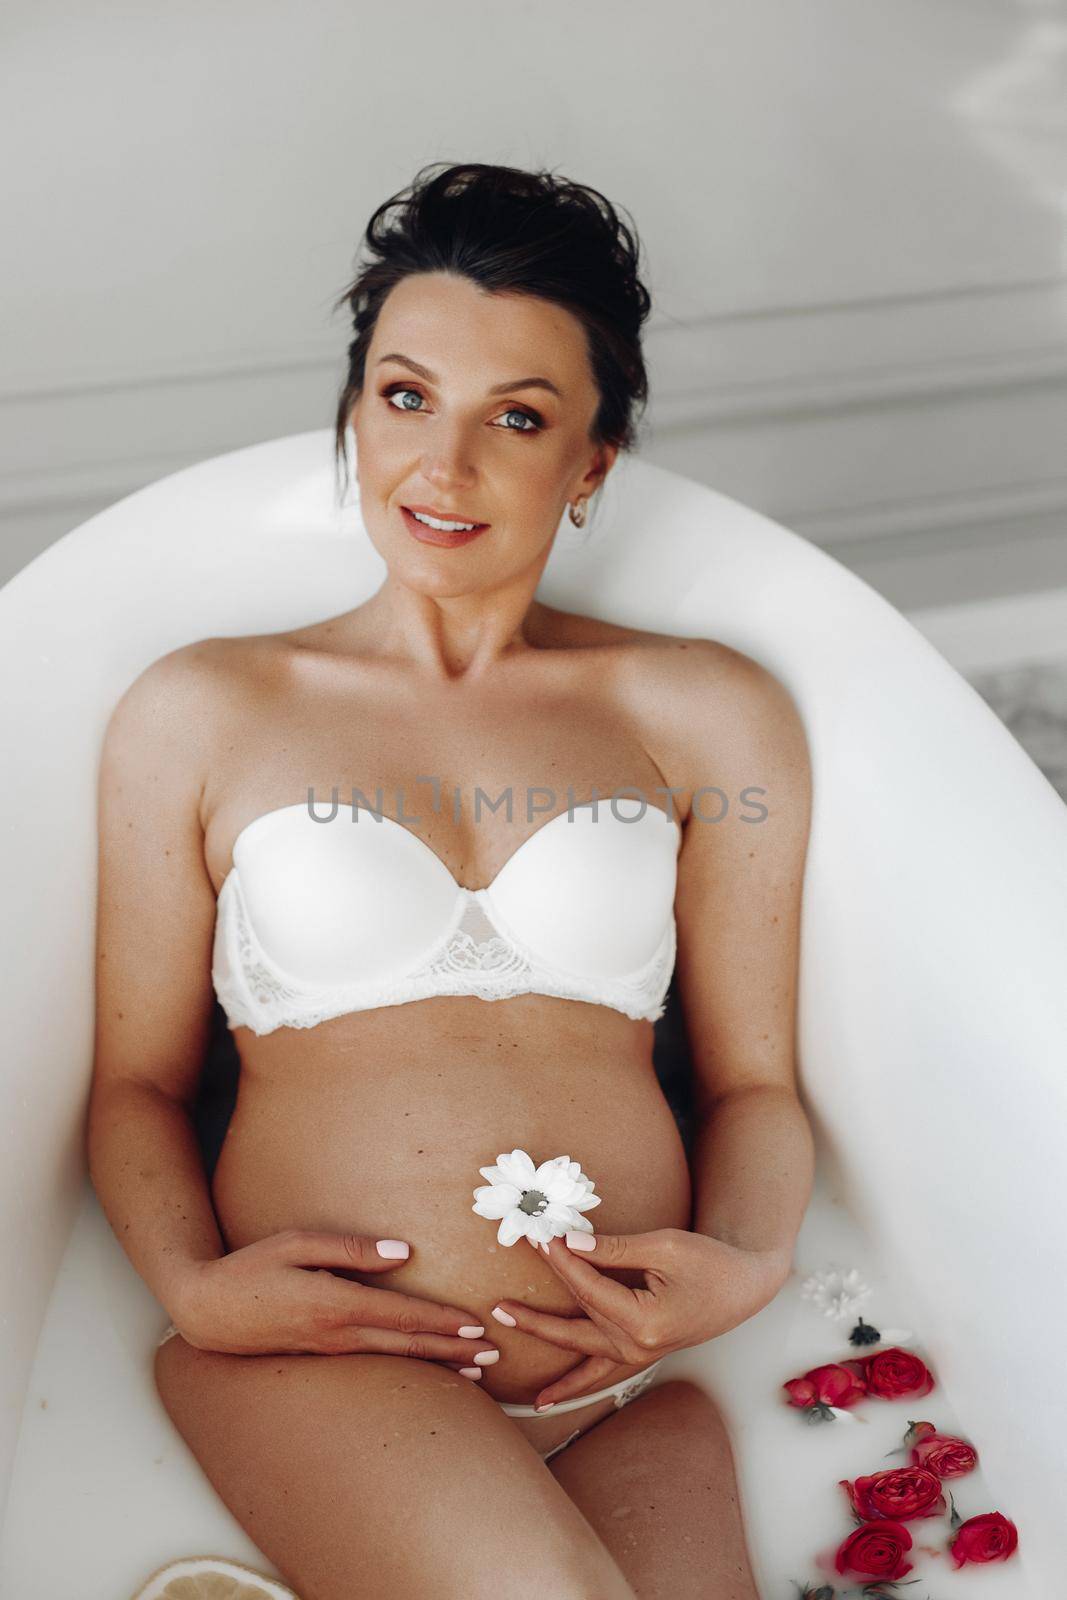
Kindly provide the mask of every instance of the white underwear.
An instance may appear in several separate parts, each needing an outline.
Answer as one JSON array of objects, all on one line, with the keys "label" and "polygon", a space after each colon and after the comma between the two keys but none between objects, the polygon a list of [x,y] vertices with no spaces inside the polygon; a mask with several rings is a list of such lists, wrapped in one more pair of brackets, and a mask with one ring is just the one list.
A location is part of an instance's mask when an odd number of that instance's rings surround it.
[{"label": "white underwear", "polygon": [[558,1402],[538,1412],[532,1404],[497,1402],[506,1414],[513,1417],[551,1417],[569,1411],[584,1408],[609,1396],[614,1396],[615,1408],[620,1408],[646,1388],[661,1363],[662,1357],[639,1372],[593,1393]]}]

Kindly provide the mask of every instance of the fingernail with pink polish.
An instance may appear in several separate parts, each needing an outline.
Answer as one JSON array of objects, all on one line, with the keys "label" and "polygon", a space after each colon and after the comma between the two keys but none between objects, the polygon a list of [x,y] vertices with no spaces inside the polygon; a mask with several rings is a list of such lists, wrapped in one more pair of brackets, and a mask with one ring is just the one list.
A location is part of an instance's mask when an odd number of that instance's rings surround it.
[{"label": "fingernail with pink polish", "polygon": [[595,1249],[595,1237],[591,1234],[580,1231],[567,1231],[565,1237],[568,1248],[586,1251],[591,1251]]},{"label": "fingernail with pink polish", "polygon": [[481,1367],[459,1368],[460,1374],[466,1376],[471,1379],[481,1379],[482,1375],[482,1371]]},{"label": "fingernail with pink polish", "polygon": [[385,1258],[396,1259],[402,1259],[409,1256],[409,1247],[407,1243],[394,1239],[377,1240],[376,1248],[379,1254]]},{"label": "fingernail with pink polish", "polygon": [[516,1319],[499,1307],[493,1307],[490,1314],[497,1320],[506,1326],[513,1327],[517,1326]]},{"label": "fingernail with pink polish", "polygon": [[485,1331],[484,1325],[464,1325],[457,1330],[459,1336],[467,1338],[477,1338],[483,1336]]}]

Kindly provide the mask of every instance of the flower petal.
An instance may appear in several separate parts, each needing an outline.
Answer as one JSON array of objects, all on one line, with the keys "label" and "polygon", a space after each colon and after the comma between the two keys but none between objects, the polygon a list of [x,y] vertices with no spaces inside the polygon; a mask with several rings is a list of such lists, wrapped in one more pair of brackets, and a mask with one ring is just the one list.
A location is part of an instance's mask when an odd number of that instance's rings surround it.
[{"label": "flower petal", "polygon": [[585,1217],[577,1216],[572,1223],[569,1231],[595,1233],[592,1225]]},{"label": "flower petal", "polygon": [[477,1214],[489,1219],[498,1220],[521,1202],[522,1194],[515,1186],[507,1184],[478,1187],[474,1190],[475,1204],[472,1208]]},{"label": "flower petal", "polygon": [[569,1180],[569,1174],[567,1170],[570,1164],[570,1156],[558,1156],[538,1164],[533,1176],[533,1185],[539,1187],[549,1183],[561,1175]]},{"label": "flower petal", "polygon": [[509,1153],[498,1155],[497,1162],[504,1176],[504,1181],[513,1183],[525,1190],[534,1186],[535,1167],[531,1158],[526,1151],[516,1148]]},{"label": "flower petal", "polygon": [[530,1228],[530,1218],[520,1211],[513,1209],[501,1220],[498,1228],[497,1239],[502,1246],[511,1247],[520,1239],[527,1235]]},{"label": "flower petal", "polygon": [[571,1203],[577,1202],[593,1190],[593,1181],[582,1176],[573,1179],[561,1172],[554,1182],[553,1187],[553,1197]]},{"label": "flower petal", "polygon": [[570,1228],[574,1227],[579,1218],[579,1214],[570,1205],[562,1205],[551,1200],[541,1213],[541,1219],[551,1224],[554,1230],[561,1234]]}]

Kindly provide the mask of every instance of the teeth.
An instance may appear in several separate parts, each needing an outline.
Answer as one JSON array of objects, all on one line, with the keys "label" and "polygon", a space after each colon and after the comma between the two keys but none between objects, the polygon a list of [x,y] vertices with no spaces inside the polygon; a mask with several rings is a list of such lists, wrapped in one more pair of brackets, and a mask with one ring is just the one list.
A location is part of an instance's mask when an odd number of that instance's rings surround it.
[{"label": "teeth", "polygon": [[473,523],[468,523],[444,521],[413,511],[411,513],[416,519],[425,524],[441,531],[470,531],[477,525]]}]

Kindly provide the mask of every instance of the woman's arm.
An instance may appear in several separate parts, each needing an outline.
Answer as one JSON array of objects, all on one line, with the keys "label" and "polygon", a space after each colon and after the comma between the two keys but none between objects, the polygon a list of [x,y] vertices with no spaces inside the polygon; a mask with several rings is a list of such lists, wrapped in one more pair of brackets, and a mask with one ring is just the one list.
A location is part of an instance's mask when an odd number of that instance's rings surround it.
[{"label": "woman's arm", "polygon": [[808,1119],[793,1089],[769,1085],[737,1089],[722,1096],[696,1119],[691,1155],[694,1200],[692,1229],[751,1252],[765,1254],[773,1260],[777,1287],[789,1276],[795,1239],[811,1195],[814,1167],[813,1137]]},{"label": "woman's arm", "polygon": [[148,666],[116,705],[106,730],[98,786],[98,878],[94,1063],[87,1124],[87,1151],[91,1181],[114,1232],[141,1276],[173,1317],[191,1265],[224,1254],[191,1115],[210,1035],[213,998],[210,969],[216,896],[203,858],[200,808],[214,657],[210,640],[177,649]]},{"label": "woman's arm", "polygon": [[679,857],[677,979],[693,1064],[695,1125],[691,1156],[694,1202],[693,1229],[744,1250],[767,1255],[769,1299],[788,1275],[795,1239],[810,1198],[814,1172],[814,1137],[796,1091],[795,1030],[801,901],[811,810],[810,760],[803,724],[790,694],[770,672],[742,653],[700,643],[682,695],[690,734],[689,767],[692,789],[709,788],[696,802],[697,811],[720,821],[689,819]]}]

